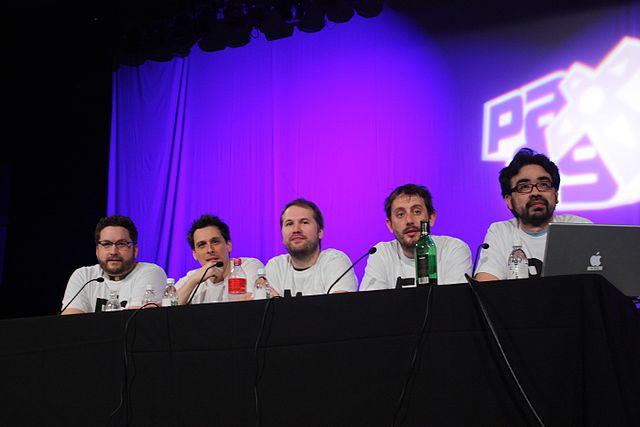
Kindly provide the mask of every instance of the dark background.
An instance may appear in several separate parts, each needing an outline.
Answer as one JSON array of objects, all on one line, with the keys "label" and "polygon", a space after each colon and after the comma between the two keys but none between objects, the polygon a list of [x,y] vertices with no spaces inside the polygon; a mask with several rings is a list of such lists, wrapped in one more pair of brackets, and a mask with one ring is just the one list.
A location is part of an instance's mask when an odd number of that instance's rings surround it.
[{"label": "dark background", "polygon": [[[0,317],[21,317],[53,314],[57,312],[68,277],[75,268],[95,263],[93,232],[98,219],[106,214],[112,71],[116,68],[126,30],[138,21],[142,27],[152,21],[160,22],[202,2],[132,0],[124,2],[38,0],[5,5],[3,31],[4,59],[5,140],[0,149],[0,299]],[[415,19],[428,32],[457,32],[517,22],[605,5],[633,3],[619,0],[559,1],[546,0],[524,5],[515,2],[496,1],[468,4],[462,1],[435,2],[394,0],[386,2],[385,6],[404,11]]]}]

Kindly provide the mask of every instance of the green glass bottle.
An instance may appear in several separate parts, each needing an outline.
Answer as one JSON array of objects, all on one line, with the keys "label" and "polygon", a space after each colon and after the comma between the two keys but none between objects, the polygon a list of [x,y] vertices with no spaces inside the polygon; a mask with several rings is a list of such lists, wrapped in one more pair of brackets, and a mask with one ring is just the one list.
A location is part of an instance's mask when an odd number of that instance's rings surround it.
[{"label": "green glass bottle", "polygon": [[430,225],[428,220],[423,220],[421,223],[421,235],[414,249],[414,257],[416,269],[416,283],[418,286],[432,284],[437,285],[436,246],[430,234]]}]

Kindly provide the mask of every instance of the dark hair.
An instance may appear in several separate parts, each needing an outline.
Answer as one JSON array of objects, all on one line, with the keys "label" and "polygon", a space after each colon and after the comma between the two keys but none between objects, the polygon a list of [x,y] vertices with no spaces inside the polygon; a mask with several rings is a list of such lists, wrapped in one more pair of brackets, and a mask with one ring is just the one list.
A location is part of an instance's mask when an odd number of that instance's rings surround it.
[{"label": "dark hair", "polygon": [[512,189],[511,180],[515,175],[517,175],[522,167],[532,164],[541,166],[551,176],[552,184],[556,190],[559,190],[560,182],[560,177],[559,170],[555,163],[551,161],[548,157],[543,154],[537,153],[533,150],[529,148],[521,148],[516,154],[508,166],[504,167],[500,172],[499,179],[502,195],[504,197],[510,194]]},{"label": "dark hair", "polygon": [[104,217],[100,219],[96,227],[94,237],[96,246],[100,240],[100,234],[103,229],[109,226],[117,226],[122,227],[128,230],[130,237],[135,245],[137,244],[138,232],[136,227],[133,222],[129,217],[116,214],[110,216]]},{"label": "dark hair", "polygon": [[203,214],[197,219],[193,222],[187,235],[187,240],[193,251],[195,248],[195,244],[193,236],[196,230],[204,228],[210,226],[214,226],[218,228],[222,236],[228,244],[230,240],[230,233],[228,225],[222,221],[219,217],[208,214]]},{"label": "dark hair", "polygon": [[432,196],[429,190],[424,186],[412,184],[406,184],[398,187],[385,199],[384,207],[387,218],[391,219],[391,207],[393,202],[398,196],[403,195],[413,196],[415,195],[421,197],[424,201],[428,216],[432,215],[436,212],[433,205]]},{"label": "dark hair", "polygon": [[282,229],[283,223],[283,217],[284,213],[289,207],[294,206],[305,207],[311,209],[313,212],[314,218],[318,226],[318,230],[324,230],[324,222],[323,217],[320,210],[316,204],[312,202],[302,198],[298,198],[290,202],[284,207],[280,216],[280,226]]}]

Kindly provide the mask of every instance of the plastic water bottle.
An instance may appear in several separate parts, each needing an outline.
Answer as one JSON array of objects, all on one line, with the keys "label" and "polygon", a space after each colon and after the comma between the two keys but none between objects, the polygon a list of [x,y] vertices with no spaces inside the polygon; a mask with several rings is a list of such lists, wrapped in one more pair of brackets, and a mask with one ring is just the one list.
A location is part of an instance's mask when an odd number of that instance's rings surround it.
[{"label": "plastic water bottle", "polygon": [[517,239],[516,239],[513,244],[512,250],[508,258],[508,274],[507,279],[511,280],[514,279],[525,279],[529,277],[528,263],[528,259],[525,253],[522,248],[521,242]]},{"label": "plastic water bottle", "polygon": [[228,287],[229,301],[237,301],[246,299],[247,285],[247,277],[245,272],[241,265],[242,261],[240,258],[233,258],[234,265],[228,280]]},{"label": "plastic water bottle", "polygon": [[153,303],[157,303],[156,295],[155,294],[155,290],[153,289],[153,285],[149,284],[146,285],[146,286],[144,295],[142,300],[142,304],[143,306],[146,304]]},{"label": "plastic water bottle", "polygon": [[172,278],[168,278],[166,286],[163,294],[162,303],[162,307],[173,306],[178,306],[178,294],[177,290],[175,286],[175,280]]},{"label": "plastic water bottle", "polygon": [[267,279],[265,269],[261,267],[257,270],[258,276],[255,282],[254,287],[253,299],[256,300],[263,299],[267,299],[271,297],[271,290],[270,285]]},{"label": "plastic water bottle", "polygon": [[116,290],[110,290],[108,299],[105,305],[104,310],[105,311],[117,311],[121,310],[122,307],[121,307],[117,292]]}]

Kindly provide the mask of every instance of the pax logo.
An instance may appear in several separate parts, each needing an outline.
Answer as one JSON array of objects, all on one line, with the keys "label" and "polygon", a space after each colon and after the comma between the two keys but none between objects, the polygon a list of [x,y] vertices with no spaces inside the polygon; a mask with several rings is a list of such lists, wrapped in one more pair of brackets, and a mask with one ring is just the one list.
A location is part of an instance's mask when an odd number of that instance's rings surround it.
[{"label": "pax logo", "polygon": [[486,161],[500,161],[508,164],[517,149],[526,146],[548,155],[562,170],[562,208],[566,210],[596,210],[640,202],[640,168],[636,165],[640,157],[640,38],[625,37],[594,67],[577,62],[565,70],[559,70],[485,103],[484,112],[482,159]]},{"label": "pax logo", "polygon": [[590,257],[589,261],[591,265],[587,267],[587,271],[601,271],[603,270],[603,266],[601,264],[601,258],[602,258],[599,251]]}]

